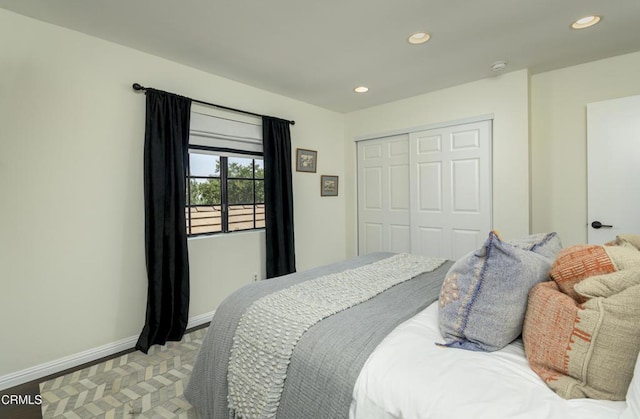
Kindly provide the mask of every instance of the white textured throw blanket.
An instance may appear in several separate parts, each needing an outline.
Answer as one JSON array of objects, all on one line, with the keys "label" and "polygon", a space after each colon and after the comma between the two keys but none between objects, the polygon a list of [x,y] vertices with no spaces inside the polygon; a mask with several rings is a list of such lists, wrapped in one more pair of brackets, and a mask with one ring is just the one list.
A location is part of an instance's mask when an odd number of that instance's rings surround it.
[{"label": "white textured throw blanket", "polygon": [[444,263],[446,259],[430,258],[407,254],[398,254],[365,266],[303,282],[261,298],[253,303],[242,316],[233,339],[228,371],[228,397],[229,407],[239,419],[275,418],[291,357],[296,344],[302,335],[313,325],[327,317],[370,299],[395,285],[436,269]]}]

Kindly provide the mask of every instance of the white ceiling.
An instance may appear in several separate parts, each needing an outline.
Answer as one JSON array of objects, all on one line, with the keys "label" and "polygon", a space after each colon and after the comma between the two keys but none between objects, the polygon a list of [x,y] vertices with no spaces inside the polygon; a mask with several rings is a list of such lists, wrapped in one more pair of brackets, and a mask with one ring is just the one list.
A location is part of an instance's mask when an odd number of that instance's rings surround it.
[{"label": "white ceiling", "polygon": [[[348,112],[492,76],[491,63],[500,60],[508,61],[507,71],[529,68],[532,74],[640,50],[640,0],[326,0],[322,1],[282,0],[0,0],[0,7],[169,59],[230,79],[339,112]],[[602,15],[602,21],[594,27],[578,31],[570,29],[570,22],[589,14]],[[414,31],[428,31],[432,40],[422,46],[411,46],[405,39]],[[353,87],[366,84],[371,90],[364,94],[354,94]]]}]

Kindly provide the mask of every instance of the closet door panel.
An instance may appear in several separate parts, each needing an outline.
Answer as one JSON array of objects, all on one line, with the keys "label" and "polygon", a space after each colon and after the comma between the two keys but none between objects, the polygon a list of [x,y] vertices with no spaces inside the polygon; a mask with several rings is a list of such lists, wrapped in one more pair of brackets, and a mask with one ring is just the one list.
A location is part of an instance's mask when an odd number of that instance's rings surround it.
[{"label": "closet door panel", "polygon": [[[410,187],[412,239],[412,253],[443,257],[455,260],[479,247],[491,228],[491,124],[489,120],[473,123],[439,128],[410,134]],[[439,230],[439,235],[425,234]]]},{"label": "closet door panel", "polygon": [[360,254],[378,251],[409,252],[454,260],[480,247],[491,228],[491,121],[483,121],[444,127],[358,142],[358,249]]},{"label": "closet door panel", "polygon": [[408,135],[397,136],[359,142],[357,150],[358,156],[358,247],[359,255],[377,251],[411,252],[411,234],[409,220],[409,191],[407,187],[409,179]]}]

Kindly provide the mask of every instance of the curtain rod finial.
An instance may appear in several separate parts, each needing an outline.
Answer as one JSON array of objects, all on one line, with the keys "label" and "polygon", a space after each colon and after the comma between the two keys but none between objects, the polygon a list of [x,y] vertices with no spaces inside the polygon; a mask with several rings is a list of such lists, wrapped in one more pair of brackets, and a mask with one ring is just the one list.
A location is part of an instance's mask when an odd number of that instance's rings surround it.
[{"label": "curtain rod finial", "polygon": [[138,83],[134,83],[132,86],[133,89],[137,91],[143,90],[147,90],[145,88]]}]

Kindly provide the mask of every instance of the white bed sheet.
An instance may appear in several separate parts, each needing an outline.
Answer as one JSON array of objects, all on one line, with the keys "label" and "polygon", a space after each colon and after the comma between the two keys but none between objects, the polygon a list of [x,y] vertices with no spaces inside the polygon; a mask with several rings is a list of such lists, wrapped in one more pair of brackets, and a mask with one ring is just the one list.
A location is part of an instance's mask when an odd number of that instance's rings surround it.
[{"label": "white bed sheet", "polygon": [[435,346],[436,342],[443,342],[438,326],[438,310],[436,302],[419,314],[399,326],[382,341],[366,362],[355,385],[350,412],[350,419],[388,419],[392,418],[415,419],[475,418],[498,419],[546,419],[550,418],[567,419],[599,419],[618,418],[627,403],[586,399],[565,400],[554,393],[528,366],[521,341],[517,340],[500,351],[485,353]]}]

